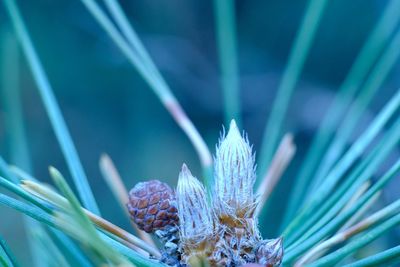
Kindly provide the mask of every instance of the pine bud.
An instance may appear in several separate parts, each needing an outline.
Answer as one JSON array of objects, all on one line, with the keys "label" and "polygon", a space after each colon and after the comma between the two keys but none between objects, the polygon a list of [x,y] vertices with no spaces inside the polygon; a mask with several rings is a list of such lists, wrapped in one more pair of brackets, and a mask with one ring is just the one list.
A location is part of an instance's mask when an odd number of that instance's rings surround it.
[{"label": "pine bud", "polygon": [[263,265],[264,266],[272,267],[273,266],[278,266],[281,264],[283,256],[283,250],[282,237],[280,237],[280,238],[267,240],[263,240],[258,248],[257,247],[256,254],[257,262]]},{"label": "pine bud", "polygon": [[255,159],[248,141],[241,135],[237,126],[234,120],[232,120],[228,134],[220,140],[219,146],[217,147],[214,165],[215,167],[215,178],[216,208],[220,212],[232,216],[245,217],[248,212],[254,210],[255,202],[253,195],[253,188],[255,180]]},{"label": "pine bud", "polygon": [[161,229],[169,225],[172,226],[178,224],[178,218],[174,191],[166,184],[156,180],[150,180],[152,181],[138,183],[129,193],[129,203],[127,203],[127,207],[131,215],[131,219],[135,222],[139,229],[143,230],[150,233],[156,230]]},{"label": "pine bud", "polygon": [[183,248],[185,249],[196,250],[202,242],[213,235],[213,222],[211,213],[207,203],[207,199],[204,187],[191,173],[185,164],[184,164],[180,173],[177,188],[177,196],[178,210],[180,225],[180,236]]}]

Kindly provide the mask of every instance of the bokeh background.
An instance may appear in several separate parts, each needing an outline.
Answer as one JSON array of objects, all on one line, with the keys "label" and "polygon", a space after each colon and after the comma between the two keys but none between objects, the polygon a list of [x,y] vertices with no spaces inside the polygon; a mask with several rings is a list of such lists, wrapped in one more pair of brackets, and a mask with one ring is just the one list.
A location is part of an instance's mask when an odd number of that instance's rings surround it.
[{"label": "bokeh background", "polygon": [[[136,182],[156,178],[175,186],[182,163],[186,162],[196,176],[201,177],[199,161],[191,144],[146,84],[79,1],[19,0],[18,3],[35,45],[52,85],[104,217],[130,230],[130,226],[101,176],[98,165],[100,155],[105,152],[111,156],[121,173],[127,188],[132,187]],[[155,0],[151,1],[120,1],[130,20],[179,101],[213,151],[223,125],[223,103],[220,82],[214,15],[212,1]],[[323,17],[300,80],[296,87],[284,124],[284,131],[294,133],[297,150],[296,156],[273,197],[271,213],[267,221],[262,223],[265,236],[275,236],[291,183],[309,143],[334,95],[387,2],[383,0],[331,0]],[[260,146],[262,134],[296,33],[307,5],[307,0],[236,1],[237,33],[243,125],[256,151]],[[43,181],[49,181],[48,166],[52,164],[68,175],[67,168],[26,61],[21,53],[19,60],[19,88],[21,95],[30,157],[34,176]],[[0,234],[6,238],[17,256],[26,265],[30,260],[20,214],[0,206]],[[397,89],[400,83],[398,74],[400,65],[396,64],[359,124],[354,139]],[[7,110],[0,100],[0,154],[10,161],[9,136],[14,134],[7,129]],[[0,29],[2,40],[13,33],[5,8],[0,5]],[[400,193],[395,186],[390,186],[380,202],[388,201]],[[379,242],[397,242],[400,237],[396,234]]]}]

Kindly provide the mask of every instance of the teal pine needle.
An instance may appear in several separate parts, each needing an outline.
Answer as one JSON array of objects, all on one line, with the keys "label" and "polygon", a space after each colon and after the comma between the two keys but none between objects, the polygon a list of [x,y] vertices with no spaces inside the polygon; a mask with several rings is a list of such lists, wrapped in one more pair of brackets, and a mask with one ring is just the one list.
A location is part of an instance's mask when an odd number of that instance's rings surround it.
[{"label": "teal pine needle", "polygon": [[44,69],[37,55],[31,40],[18,9],[18,8],[14,0],[5,0],[4,2],[17,34],[19,40],[32,72],[35,79],[36,83],[55,133],[60,145],[78,192],[85,206],[90,210],[98,214],[100,213],[85,173],[81,164],[78,154],[60,110],[50,84],[44,71]]},{"label": "teal pine needle", "polygon": [[[400,160],[398,159],[376,181],[371,179],[388,160],[389,156],[400,142],[400,119],[397,117],[400,109],[400,90],[397,90],[377,114],[364,132],[346,149],[352,133],[400,57],[400,1],[390,0],[381,17],[370,33],[341,85],[300,167],[292,189],[292,195],[286,198],[288,207],[282,223],[283,235],[275,239],[261,239],[256,221],[270,214],[264,203],[253,192],[256,179],[253,150],[246,136],[242,136],[234,120],[231,123],[232,134],[223,137],[216,154],[214,171],[211,153],[196,127],[186,114],[130,22],[129,17],[117,0],[103,0],[104,4],[94,0],[80,0],[130,64],[135,68],[191,142],[200,160],[205,187],[188,170],[185,164],[180,175],[177,193],[168,192],[169,216],[177,216],[181,220],[177,228],[177,219],[166,234],[166,228],[154,232],[157,236],[170,235],[168,243],[163,241],[162,251],[102,218],[74,144],[44,69],[15,0],[3,0],[66,162],[77,192],[78,198],[57,169],[50,167],[51,178],[61,193],[57,193],[27,173],[32,172],[24,126],[23,105],[18,89],[18,59],[9,56],[16,52],[15,45],[7,46],[2,69],[3,101],[7,112],[12,167],[0,156],[0,187],[6,191],[0,193],[0,203],[36,221],[28,226],[34,234],[31,243],[42,250],[33,250],[34,256],[45,255],[35,265],[86,266],[94,265],[150,266],[166,267],[168,260],[173,260],[175,265],[196,263],[235,266],[254,262],[269,265],[300,266],[307,261],[307,266],[335,266],[400,224],[399,199],[367,216],[365,214],[388,183],[400,174]],[[258,161],[258,177],[267,177],[264,180],[267,185],[259,188],[272,191],[295,152],[295,144],[290,143],[293,154],[284,163],[284,153],[274,153],[283,134],[285,118],[291,102],[291,98],[309,55],[324,14],[330,2],[326,0],[309,0],[299,29],[289,55],[264,133]],[[214,0],[215,27],[222,89],[224,114],[226,124],[233,119],[242,124],[242,110],[240,104],[240,74],[237,53],[235,0]],[[392,264],[400,260],[400,250],[398,246],[383,251],[354,262],[346,266],[374,266]],[[3,239],[0,238],[0,265],[17,266],[17,262]],[[283,163],[275,168],[268,168],[271,162]],[[267,176],[263,174],[272,172],[275,175]],[[235,238],[242,237],[239,243]]]}]

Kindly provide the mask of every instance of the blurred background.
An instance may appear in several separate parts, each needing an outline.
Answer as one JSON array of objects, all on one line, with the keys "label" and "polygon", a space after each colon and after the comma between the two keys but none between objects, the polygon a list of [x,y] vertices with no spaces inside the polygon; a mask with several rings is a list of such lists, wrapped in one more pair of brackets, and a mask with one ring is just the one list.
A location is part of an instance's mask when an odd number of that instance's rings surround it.
[{"label": "blurred background", "polygon": [[[129,224],[100,174],[98,163],[100,155],[105,152],[112,157],[128,188],[140,181],[157,178],[175,186],[182,163],[187,163],[194,175],[201,177],[200,163],[191,144],[147,85],[79,1],[19,0],[18,4],[48,76],[104,217],[116,224],[130,230]],[[120,1],[130,20],[179,101],[213,152],[223,124],[223,104],[212,1],[157,0],[153,1]],[[278,226],[293,177],[322,118],[338,87],[345,77],[353,61],[388,1],[378,0],[330,0],[327,6],[300,80],[296,87],[284,124],[284,131],[294,133],[297,152],[295,159],[281,181],[272,199],[271,217],[263,225],[264,236],[277,235]],[[263,1],[236,1],[238,54],[243,122],[242,128],[246,130],[255,150],[260,147],[263,131],[294,39],[307,4],[306,0],[275,0]],[[19,70],[18,86],[21,94],[30,159],[34,176],[43,181],[49,181],[48,166],[53,165],[69,177],[66,165],[26,61],[21,53],[17,63]],[[30,260],[20,214],[0,206],[0,231],[22,262],[27,264]],[[398,73],[400,65],[396,64],[358,126],[354,138],[363,130],[374,115],[397,90],[400,83]],[[11,163],[9,137],[12,133],[7,129],[7,106],[0,100],[0,154]],[[14,33],[4,7],[0,5],[0,29],[2,41],[0,47],[3,52],[3,40],[10,39]],[[392,185],[381,201],[387,201],[400,194]],[[382,242],[397,242],[397,234]],[[9,66],[0,66],[3,72]]]}]

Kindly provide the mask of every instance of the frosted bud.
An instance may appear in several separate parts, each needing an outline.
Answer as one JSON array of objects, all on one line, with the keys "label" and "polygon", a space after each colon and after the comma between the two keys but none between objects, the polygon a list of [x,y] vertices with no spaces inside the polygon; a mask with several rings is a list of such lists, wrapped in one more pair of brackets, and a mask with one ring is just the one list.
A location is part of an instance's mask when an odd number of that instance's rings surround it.
[{"label": "frosted bud", "polygon": [[220,213],[224,213],[241,217],[245,216],[244,212],[252,210],[255,204],[253,193],[253,188],[255,180],[255,159],[250,146],[248,140],[241,135],[237,126],[234,120],[232,120],[227,135],[222,137],[219,144],[216,149],[216,155],[214,160],[215,182],[215,189],[216,197],[215,201],[217,206],[216,208]]},{"label": "frosted bud", "polygon": [[206,194],[203,185],[199,182],[197,178],[193,177],[186,165],[184,164],[180,173],[177,188],[177,195],[178,211],[180,227],[180,236],[183,246],[187,248],[195,249],[200,243],[213,235],[213,222],[212,215],[208,206]]},{"label": "frosted bud", "polygon": [[280,238],[267,240],[263,240],[260,245],[256,251],[256,254],[257,262],[263,265],[264,266],[280,266],[283,256],[283,244],[281,236]]}]

